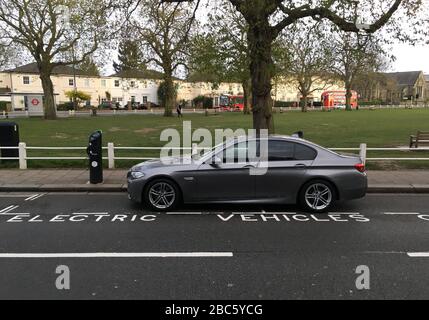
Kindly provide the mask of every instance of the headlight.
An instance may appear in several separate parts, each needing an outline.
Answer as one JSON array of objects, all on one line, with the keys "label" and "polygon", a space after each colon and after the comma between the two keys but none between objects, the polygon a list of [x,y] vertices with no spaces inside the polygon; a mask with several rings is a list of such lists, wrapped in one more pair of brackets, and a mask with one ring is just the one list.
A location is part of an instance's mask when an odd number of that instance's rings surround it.
[{"label": "headlight", "polygon": [[146,175],[142,172],[138,171],[132,171],[130,174],[132,179],[139,179],[145,176]]}]

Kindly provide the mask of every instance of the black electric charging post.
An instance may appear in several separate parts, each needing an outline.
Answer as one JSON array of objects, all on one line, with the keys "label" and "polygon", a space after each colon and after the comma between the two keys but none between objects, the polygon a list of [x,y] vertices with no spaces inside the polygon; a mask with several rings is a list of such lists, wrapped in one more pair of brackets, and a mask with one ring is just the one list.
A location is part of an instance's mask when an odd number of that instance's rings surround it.
[{"label": "black electric charging post", "polygon": [[17,123],[13,122],[0,122],[0,147],[16,147],[16,149],[0,149],[0,158],[5,158],[2,160],[0,162],[4,162],[17,161],[15,160],[8,160],[7,158],[19,158],[19,152],[17,148],[19,144],[20,140],[19,135],[19,128]]},{"label": "black electric charging post", "polygon": [[91,134],[89,138],[89,144],[87,149],[87,153],[89,158],[90,184],[98,184],[103,182],[102,149],[102,131],[98,130]]}]

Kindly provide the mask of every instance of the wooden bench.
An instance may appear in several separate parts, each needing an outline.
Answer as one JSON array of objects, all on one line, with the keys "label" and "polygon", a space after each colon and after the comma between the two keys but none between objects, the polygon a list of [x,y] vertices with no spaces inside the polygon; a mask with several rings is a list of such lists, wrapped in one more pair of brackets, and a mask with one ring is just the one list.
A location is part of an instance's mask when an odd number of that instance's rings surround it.
[{"label": "wooden bench", "polygon": [[419,145],[429,145],[429,131],[419,131],[418,130],[417,135],[411,135],[410,138],[410,148],[413,148],[413,146],[418,149]]}]

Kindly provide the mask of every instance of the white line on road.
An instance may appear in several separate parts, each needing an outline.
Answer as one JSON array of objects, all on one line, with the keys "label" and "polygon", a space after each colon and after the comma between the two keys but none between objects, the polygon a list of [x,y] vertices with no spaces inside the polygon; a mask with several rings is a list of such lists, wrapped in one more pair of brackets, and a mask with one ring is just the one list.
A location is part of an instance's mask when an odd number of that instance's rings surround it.
[{"label": "white line on road", "polygon": [[233,252],[172,252],[170,253],[4,253],[0,254],[0,258],[202,258],[225,257],[233,257]]},{"label": "white line on road", "polygon": [[202,215],[202,212],[168,212],[165,214],[170,215]]},{"label": "white line on road", "polygon": [[406,254],[410,257],[416,258],[419,257],[424,257],[428,258],[429,256],[429,252],[410,252]]},{"label": "white line on road", "polygon": [[6,212],[10,209],[14,207],[13,205],[10,206],[1,210],[0,209],[0,213]]},{"label": "white line on road", "polygon": [[5,215],[5,214],[18,208],[20,206],[14,205],[16,206],[12,205],[8,207],[1,210],[0,209],[0,214]]},{"label": "white line on road", "polygon": [[23,195],[5,195],[1,194],[0,197],[1,198],[27,198],[33,196],[31,195],[27,195],[29,194]]},{"label": "white line on road", "polygon": [[107,212],[95,212],[91,213],[71,213],[74,215],[109,215],[109,213]]},{"label": "white line on road", "polygon": [[410,212],[385,212],[382,214],[387,215],[420,215],[420,213]]},{"label": "white line on road", "polygon": [[29,201],[34,199],[36,197],[40,195],[38,194],[34,194],[36,195],[29,196],[29,197],[25,199],[25,201]]}]

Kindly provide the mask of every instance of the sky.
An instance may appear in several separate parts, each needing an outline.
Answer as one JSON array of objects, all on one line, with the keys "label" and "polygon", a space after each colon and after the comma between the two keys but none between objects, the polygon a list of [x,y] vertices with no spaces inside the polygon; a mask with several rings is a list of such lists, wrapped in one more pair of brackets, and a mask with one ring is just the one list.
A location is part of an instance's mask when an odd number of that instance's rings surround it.
[{"label": "sky", "polygon": [[403,44],[399,44],[393,47],[393,53],[396,57],[396,61],[392,63],[392,71],[418,71],[422,70],[424,73],[429,74],[429,45],[423,46],[412,46]]},{"label": "sky", "polygon": [[[395,62],[391,62],[390,70],[387,70],[391,72],[414,71],[423,71],[425,74],[429,74],[429,45],[421,46],[415,46],[399,43],[392,46],[393,54],[396,58]],[[207,22],[207,15],[210,10],[209,0],[205,0],[197,12],[197,20],[201,23]],[[113,74],[114,72],[112,64],[107,64],[103,70],[103,74],[108,75]],[[117,52],[115,51],[111,54],[113,60],[117,59]]]}]

